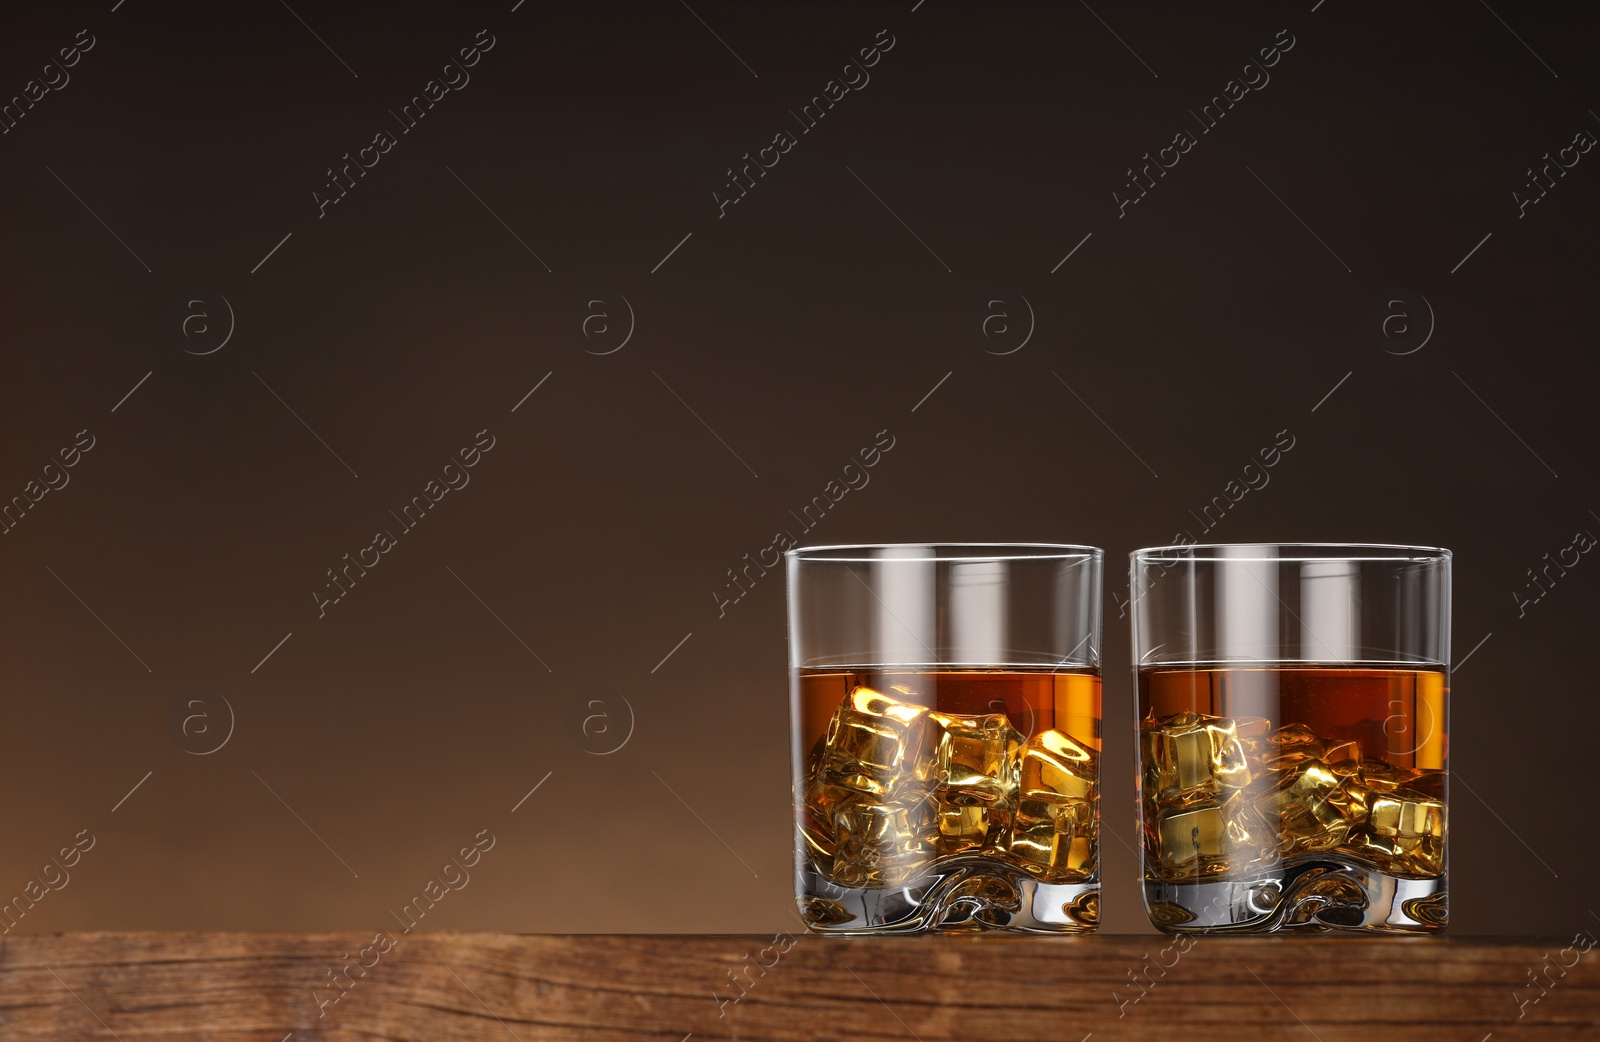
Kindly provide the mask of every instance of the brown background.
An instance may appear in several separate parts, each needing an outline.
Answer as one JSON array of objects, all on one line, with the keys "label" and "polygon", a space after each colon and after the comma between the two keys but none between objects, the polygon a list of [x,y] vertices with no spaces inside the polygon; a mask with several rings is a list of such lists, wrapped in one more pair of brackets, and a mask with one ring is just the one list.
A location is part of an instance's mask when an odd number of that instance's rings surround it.
[{"label": "brown background", "polygon": [[[15,496],[82,429],[96,445],[0,542],[5,821],[0,893],[8,901],[81,828],[97,843],[19,929],[378,929],[483,828],[498,842],[424,925],[524,931],[766,931],[791,928],[782,585],[774,572],[719,618],[713,593],[881,430],[897,443],[805,541],[1019,540],[1091,542],[1108,550],[1107,788],[1105,869],[1107,929],[1143,930],[1132,855],[1131,732],[1124,554],[1202,527],[1190,517],[1284,429],[1296,447],[1206,538],[1421,542],[1456,549],[1455,700],[1452,864],[1455,930],[1566,933],[1585,924],[1597,845],[1587,803],[1599,724],[1588,673],[1600,571],[1587,557],[1518,617],[1527,570],[1599,525],[1591,402],[1597,153],[1587,154],[1521,219],[1512,196],[1542,155],[1597,133],[1593,16],[1567,6],[1187,5],[641,5],[231,6],[101,2],[6,13],[0,55],[9,97],[86,27],[96,45],[0,142],[6,220],[0,496]],[[320,619],[312,593],[481,429],[497,439],[470,477]],[[311,193],[484,27],[496,46],[322,219]],[[722,219],[711,194],[884,28],[895,48]],[[1296,45],[1210,134],[1190,116],[1286,28]],[[627,296],[637,328],[619,352],[586,354],[576,309],[598,290]],[[1186,128],[1200,141],[1124,218],[1113,201],[1127,169]],[[225,348],[174,331],[171,308],[222,294],[237,317]],[[984,301],[1023,295],[1037,317],[1025,347],[976,333]],[[1383,336],[1368,316],[1400,291],[1427,298],[1433,333]],[[191,688],[220,727],[225,697],[237,726],[220,750],[179,729]],[[593,698],[636,725],[618,752],[577,729]]]}]

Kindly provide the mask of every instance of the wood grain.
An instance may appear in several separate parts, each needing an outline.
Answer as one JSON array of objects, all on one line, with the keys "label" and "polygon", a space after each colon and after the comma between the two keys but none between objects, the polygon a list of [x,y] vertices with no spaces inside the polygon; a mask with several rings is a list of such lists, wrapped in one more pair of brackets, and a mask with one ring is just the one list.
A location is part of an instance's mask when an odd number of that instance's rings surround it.
[{"label": "wood grain", "polygon": [[[11,937],[0,948],[0,1039],[151,1039],[218,1042],[373,1042],[377,1040],[579,1040],[599,1042],[700,1039],[795,1040],[980,1039],[1118,1042],[1124,1040],[1339,1042],[1374,1039],[1462,1042],[1600,1039],[1599,952],[1579,953],[1564,939],[1199,938],[1188,951],[1161,937],[1026,938],[962,937],[843,939],[808,936],[537,936],[396,932],[388,954],[374,950],[370,934],[84,933]],[[770,966],[746,971],[743,998],[728,975],[760,961]],[[349,964],[342,993],[327,974]],[[371,968],[357,965],[364,944]]]}]

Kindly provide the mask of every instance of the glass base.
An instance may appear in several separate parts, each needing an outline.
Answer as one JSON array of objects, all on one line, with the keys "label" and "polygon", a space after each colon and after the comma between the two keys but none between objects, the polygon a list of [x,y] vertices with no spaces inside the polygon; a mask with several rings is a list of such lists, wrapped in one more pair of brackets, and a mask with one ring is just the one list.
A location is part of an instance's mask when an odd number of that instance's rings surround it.
[{"label": "glass base", "polygon": [[807,926],[819,933],[850,935],[894,933],[998,931],[1032,933],[1081,934],[1096,930],[1099,920],[1099,880],[1067,884],[1046,883],[982,857],[952,859],[940,863],[937,870],[898,887],[850,888],[827,881],[809,865],[801,865],[797,879],[798,904]]},{"label": "glass base", "polygon": [[1352,860],[1324,855],[1283,864],[1279,870],[1247,880],[1178,883],[1146,880],[1143,897],[1152,922],[1161,930],[1172,933],[1251,933],[1338,930],[1360,932],[1422,934],[1444,930],[1448,920],[1446,876],[1421,879],[1392,876]]}]

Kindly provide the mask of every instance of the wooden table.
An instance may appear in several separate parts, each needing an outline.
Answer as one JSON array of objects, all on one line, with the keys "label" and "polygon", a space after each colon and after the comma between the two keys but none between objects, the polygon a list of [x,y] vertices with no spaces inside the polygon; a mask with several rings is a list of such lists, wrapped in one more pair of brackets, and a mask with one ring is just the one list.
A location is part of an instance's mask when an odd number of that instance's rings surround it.
[{"label": "wooden table", "polygon": [[1567,939],[1214,938],[1175,942],[1163,937],[835,939],[812,936],[531,936],[398,932],[375,944],[371,934],[117,933],[11,936],[0,946],[0,1039],[143,1039],[260,1042],[327,1040],[518,1040],[888,1039],[1080,1042],[1153,1039],[1320,1042],[1378,1039],[1460,1042],[1600,1039],[1600,952],[1581,952]]}]

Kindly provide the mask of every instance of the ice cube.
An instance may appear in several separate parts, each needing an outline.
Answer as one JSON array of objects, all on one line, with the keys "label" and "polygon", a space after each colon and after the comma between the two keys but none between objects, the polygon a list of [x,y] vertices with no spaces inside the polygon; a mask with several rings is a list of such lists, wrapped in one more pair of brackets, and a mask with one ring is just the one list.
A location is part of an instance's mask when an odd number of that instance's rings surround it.
[{"label": "ice cube", "polygon": [[1252,769],[1245,747],[1237,732],[1237,721],[1229,719],[1208,723],[1206,728],[1211,740],[1211,761],[1212,773],[1218,784],[1225,789],[1234,789],[1246,787],[1255,779],[1256,772]]},{"label": "ice cube", "polygon": [[1416,876],[1438,876],[1444,867],[1445,806],[1442,801],[1400,789],[1396,794],[1375,796],[1369,805],[1366,828],[1354,838],[1352,845],[1356,851],[1376,860],[1383,869],[1397,875]]},{"label": "ice cube", "polygon": [[1445,870],[1445,803],[1424,794],[1399,789],[1390,796],[1374,796],[1366,814],[1366,826],[1350,843],[1356,852],[1378,863],[1379,868],[1396,876],[1434,877]]},{"label": "ice cube", "polygon": [[1257,806],[1254,794],[1241,790],[1229,796],[1222,804],[1233,861],[1236,866],[1274,863],[1279,860],[1277,845],[1277,830]]},{"label": "ice cube", "polygon": [[931,859],[933,831],[926,823],[926,816],[919,813],[919,806],[886,805],[863,798],[845,802],[834,816],[835,851],[831,873],[836,881],[848,885],[890,886],[906,882]]},{"label": "ice cube", "polygon": [[1320,758],[1331,769],[1342,776],[1348,777],[1358,772],[1362,757],[1359,743],[1355,741],[1329,742]]},{"label": "ice cube", "polygon": [[825,866],[831,863],[834,853],[834,844],[831,834],[819,825],[815,819],[809,816],[797,826],[801,849],[808,861]]},{"label": "ice cube", "polygon": [[1006,846],[1012,862],[1043,881],[1054,883],[1078,881],[1089,878],[1095,870],[1096,854],[1094,839],[1094,807],[1088,800],[1052,794],[1039,793],[1022,797],[1018,802]]},{"label": "ice cube", "polygon": [[1370,828],[1377,834],[1403,839],[1421,839],[1425,837],[1442,837],[1444,833],[1444,808],[1442,803],[1424,798],[1381,797],[1372,803],[1368,817]]},{"label": "ice cube", "polygon": [[1263,751],[1263,766],[1269,770],[1291,770],[1307,762],[1322,757],[1325,743],[1306,725],[1292,722],[1266,736]]},{"label": "ice cube", "polygon": [[1230,719],[1183,713],[1172,716],[1152,727],[1147,725],[1142,736],[1145,775],[1156,795],[1178,792],[1218,792],[1225,788],[1240,788],[1249,785],[1255,775],[1236,729],[1236,722]]},{"label": "ice cube", "polygon": [[1061,731],[1051,729],[1043,731],[1026,742],[1022,752],[1019,787],[1024,796],[1036,794],[1068,796],[1082,801],[1094,798],[1098,775],[1096,753]]},{"label": "ice cube", "polygon": [[1274,732],[1270,739],[1275,745],[1286,746],[1298,746],[1307,745],[1320,747],[1322,742],[1313,729],[1305,724],[1296,722],[1283,725]]},{"label": "ice cube", "polygon": [[1411,768],[1393,765],[1381,759],[1370,758],[1359,761],[1357,772],[1361,785],[1375,792],[1392,792],[1401,787],[1409,785],[1422,777],[1421,772]]},{"label": "ice cube", "polygon": [[1265,738],[1272,730],[1271,722],[1265,717],[1234,717],[1235,735],[1242,740],[1253,740]]},{"label": "ice cube", "polygon": [[1215,789],[1215,783],[1210,770],[1210,734],[1193,714],[1181,714],[1143,732],[1142,739],[1145,772],[1154,792],[1160,793]]},{"label": "ice cube", "polygon": [[1345,841],[1353,822],[1360,814],[1360,796],[1346,787],[1344,778],[1319,760],[1311,760],[1290,771],[1281,772],[1285,777],[1279,787],[1260,798],[1256,808],[1277,828],[1279,852],[1285,856],[1306,852],[1331,850]]},{"label": "ice cube", "polygon": [[883,798],[904,778],[914,774],[926,751],[931,723],[926,707],[902,701],[865,686],[857,686],[841,704],[830,721],[825,740],[826,751],[821,770],[822,781],[840,788]]},{"label": "ice cube", "polygon": [[931,779],[936,785],[940,800],[947,804],[972,806],[994,802],[1015,790],[1017,758],[1023,740],[1005,714],[955,715],[934,712],[930,714],[936,730]]},{"label": "ice cube", "polygon": [[1238,790],[1220,800],[1212,794],[1194,793],[1167,797],[1156,809],[1156,833],[1157,853],[1162,873],[1168,877],[1209,876],[1264,866],[1277,862],[1276,832],[1258,811],[1251,794]]},{"label": "ice cube", "polygon": [[940,854],[954,854],[982,847],[990,833],[990,807],[983,805],[950,805],[941,803],[937,811],[938,845]]},{"label": "ice cube", "polygon": [[851,791],[828,783],[824,778],[823,771],[827,750],[825,737],[820,737],[807,757],[802,778],[803,790],[797,832],[800,848],[812,861],[825,867],[831,862],[834,850],[833,819],[836,808],[841,799],[852,795]]},{"label": "ice cube", "polygon": [[1209,800],[1196,806],[1172,808],[1161,811],[1158,822],[1159,858],[1162,871],[1169,876],[1202,875],[1227,870],[1226,859],[1231,847],[1227,829],[1227,819],[1220,805]]},{"label": "ice cube", "polygon": [[1273,730],[1271,722],[1264,716],[1233,717],[1235,734],[1246,757],[1257,770],[1269,746],[1268,737]]},{"label": "ice cube", "polygon": [[1396,799],[1430,801],[1442,806],[1444,773],[1440,771],[1421,771],[1411,768],[1394,765],[1380,759],[1363,759],[1359,764],[1350,784],[1361,795],[1364,814],[1381,798],[1392,797]]}]

